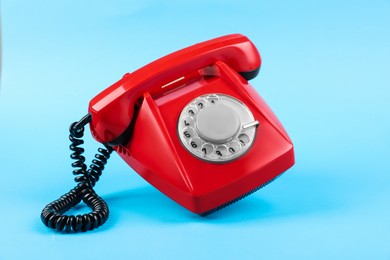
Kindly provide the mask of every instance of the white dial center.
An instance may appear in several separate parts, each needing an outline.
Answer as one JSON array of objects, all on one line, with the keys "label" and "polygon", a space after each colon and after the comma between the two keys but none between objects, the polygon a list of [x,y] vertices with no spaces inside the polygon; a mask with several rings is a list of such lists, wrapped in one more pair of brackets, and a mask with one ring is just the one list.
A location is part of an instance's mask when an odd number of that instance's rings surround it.
[{"label": "white dial center", "polygon": [[197,117],[196,128],[200,136],[206,140],[217,144],[224,143],[235,136],[239,130],[241,124],[240,119],[237,113],[231,108],[223,104],[214,104],[216,105],[211,105],[204,108],[199,111]]}]

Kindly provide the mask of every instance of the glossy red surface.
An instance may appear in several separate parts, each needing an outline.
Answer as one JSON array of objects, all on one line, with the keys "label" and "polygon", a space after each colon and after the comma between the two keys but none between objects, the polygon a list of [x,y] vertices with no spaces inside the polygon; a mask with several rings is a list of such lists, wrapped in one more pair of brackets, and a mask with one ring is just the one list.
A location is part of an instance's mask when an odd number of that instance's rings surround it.
[{"label": "glossy red surface", "polygon": [[[104,91],[91,101],[90,110],[92,117],[91,131],[97,140],[105,142],[113,140],[127,128],[133,115],[134,103],[142,99],[132,133],[131,139],[128,143],[115,146],[115,150],[133,169],[156,188],[192,212],[201,214],[230,201],[270,181],[291,167],[294,163],[293,145],[284,128],[264,101],[238,72],[253,70],[260,66],[260,57],[255,47],[246,37],[239,35],[230,35],[196,45],[169,55],[125,77]],[[202,160],[192,155],[181,145],[177,131],[177,121],[182,110],[188,102],[199,96],[210,93],[223,93],[241,100],[252,112],[254,118],[260,122],[253,145],[245,155],[227,163],[213,163]]]}]

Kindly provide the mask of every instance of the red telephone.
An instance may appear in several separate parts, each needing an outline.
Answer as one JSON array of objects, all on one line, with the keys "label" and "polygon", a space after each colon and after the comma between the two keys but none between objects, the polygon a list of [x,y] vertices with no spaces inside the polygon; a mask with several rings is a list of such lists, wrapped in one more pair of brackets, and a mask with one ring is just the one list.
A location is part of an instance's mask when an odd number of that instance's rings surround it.
[{"label": "red telephone", "polygon": [[96,141],[112,144],[119,155],[141,176],[159,190],[178,203],[193,212],[203,214],[236,200],[267,183],[291,167],[294,163],[293,145],[288,135],[276,117],[263,100],[247,82],[258,74],[261,63],[260,56],[255,46],[243,35],[235,34],[221,37],[188,47],[157,60],[130,74],[125,74],[123,78],[91,100],[88,111],[92,114],[91,131]]},{"label": "red telephone", "polygon": [[[92,99],[89,105],[89,116],[91,132],[94,138],[105,145],[110,151],[114,150],[142,177],[167,196],[194,213],[205,215],[230,204],[250,194],[274,179],[294,164],[293,144],[282,125],[264,101],[247,81],[257,76],[261,63],[260,56],[255,46],[243,35],[233,34],[200,43],[173,53],[151,63],[132,73],[125,74],[121,79]],[[64,219],[61,215],[78,201],[70,202],[63,195],[63,199],[48,205],[42,213],[42,219],[47,226],[60,230],[89,230],[105,222],[108,215],[108,208],[104,214],[97,213],[93,216]],[[89,205],[93,205],[92,199],[82,198]],[[71,205],[66,208],[61,208],[65,201]],[[74,191],[74,193],[94,193],[89,191]],[[104,158],[100,168],[106,163]],[[89,178],[84,168],[83,174]],[[89,219],[96,223],[88,224]]]}]

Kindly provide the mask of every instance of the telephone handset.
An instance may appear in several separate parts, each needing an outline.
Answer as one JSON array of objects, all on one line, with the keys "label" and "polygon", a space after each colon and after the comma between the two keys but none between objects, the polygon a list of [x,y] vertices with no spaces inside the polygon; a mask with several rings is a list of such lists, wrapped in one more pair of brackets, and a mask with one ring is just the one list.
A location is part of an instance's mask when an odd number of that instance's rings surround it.
[{"label": "telephone handset", "polygon": [[226,64],[237,72],[241,73],[248,80],[255,77],[259,71],[261,63],[260,56],[255,46],[244,36],[236,34],[221,37],[201,43],[195,45],[173,53],[151,63],[130,74],[125,74],[123,78],[102,92],[90,101],[89,111],[92,116],[91,129],[95,137],[99,142],[106,143],[118,144],[122,142],[120,136],[129,125],[133,117],[134,107],[138,100],[143,98],[144,93],[149,93],[154,96],[166,93],[168,89],[179,86],[187,82],[203,73],[212,73],[212,67],[208,71],[207,68],[214,65],[218,62]]},{"label": "telephone handset", "polygon": [[[256,48],[248,38],[238,33],[221,37],[191,46],[166,56],[147,65],[132,73],[125,74],[121,79],[92,99],[89,105],[89,114],[80,121],[71,125],[71,140],[74,145],[72,158],[79,159],[74,166],[81,168],[74,174],[82,174],[71,199],[65,195],[45,208],[42,213],[42,220],[48,226],[57,230],[76,231],[90,230],[104,223],[108,216],[108,207],[94,192],[92,188],[98,179],[110,154],[114,150],[139,174],[156,188],[181,205],[195,213],[205,215],[230,204],[250,194],[274,179],[294,164],[293,144],[282,125],[264,101],[247,81],[257,76],[261,63],[260,56]],[[85,126],[88,122],[94,138],[105,145],[106,149],[100,149],[100,155],[94,160],[90,170],[86,169],[77,141],[82,135]],[[66,210],[78,203],[81,199],[94,209],[91,216],[62,216]],[[81,198],[73,199],[76,195]]]}]

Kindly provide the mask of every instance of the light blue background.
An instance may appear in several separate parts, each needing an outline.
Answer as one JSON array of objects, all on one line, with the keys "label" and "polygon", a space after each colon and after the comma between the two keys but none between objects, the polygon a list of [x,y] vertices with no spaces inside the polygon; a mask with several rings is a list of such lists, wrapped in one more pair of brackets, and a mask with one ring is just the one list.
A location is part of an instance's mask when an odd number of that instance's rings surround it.
[{"label": "light blue background", "polygon": [[[139,259],[390,259],[390,117],[390,1],[233,1],[229,0],[167,1],[34,1],[8,0],[1,4],[3,57],[0,99],[1,151],[0,162],[0,259],[39,259],[51,257],[58,259],[78,259],[82,257]],[[68,125],[86,114],[89,100],[123,75],[173,51],[201,41],[231,33],[245,33],[257,46],[263,58],[261,73],[251,83],[274,110],[294,141],[296,154],[296,165],[275,182],[243,200],[206,218],[202,218],[187,211],[164,196],[143,180],[116,155],[112,157],[96,189],[108,202],[111,212],[108,222],[96,231],[73,235],[64,235],[49,230],[40,223],[39,214],[44,205],[66,192],[74,186],[68,150]],[[90,159],[98,146],[88,133],[85,146]]]}]

